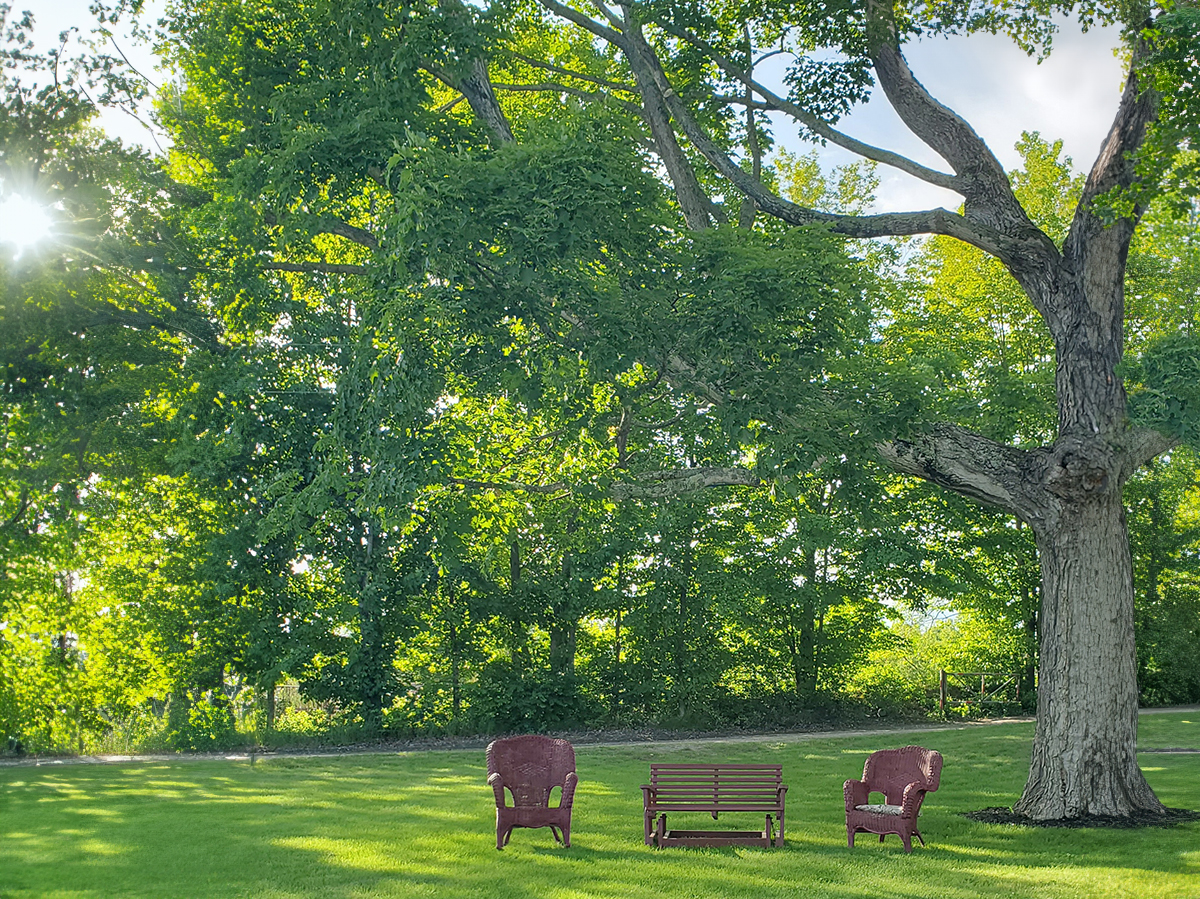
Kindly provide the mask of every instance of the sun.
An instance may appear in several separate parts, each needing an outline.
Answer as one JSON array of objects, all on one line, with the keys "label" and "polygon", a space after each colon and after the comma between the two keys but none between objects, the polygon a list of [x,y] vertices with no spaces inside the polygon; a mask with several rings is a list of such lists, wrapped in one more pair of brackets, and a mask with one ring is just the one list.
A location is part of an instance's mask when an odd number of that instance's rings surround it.
[{"label": "sun", "polygon": [[0,201],[0,244],[12,247],[15,251],[14,256],[19,257],[27,250],[49,237],[53,230],[54,222],[47,208],[21,195],[13,194]]}]

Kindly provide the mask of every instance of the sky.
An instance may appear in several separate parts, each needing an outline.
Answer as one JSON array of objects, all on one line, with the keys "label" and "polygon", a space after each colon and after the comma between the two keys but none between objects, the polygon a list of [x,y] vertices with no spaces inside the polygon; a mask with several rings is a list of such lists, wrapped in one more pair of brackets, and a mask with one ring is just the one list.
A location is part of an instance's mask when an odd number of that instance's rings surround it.
[{"label": "sky", "polygon": [[[1014,146],[1023,131],[1036,131],[1049,141],[1063,139],[1065,154],[1073,158],[1077,171],[1086,171],[1096,157],[1116,111],[1123,78],[1122,67],[1112,51],[1118,42],[1115,29],[1094,29],[1084,35],[1070,21],[1063,21],[1051,56],[1039,65],[1003,36],[975,35],[965,38],[928,38],[906,47],[906,56],[919,81],[939,100],[970,122],[1007,169],[1020,165]],[[881,96],[864,105],[839,123],[839,128],[864,142],[892,150],[944,171],[945,164],[908,132]],[[897,211],[945,206],[956,210],[962,198],[881,166],[878,211]],[[45,47],[57,42],[57,33],[74,25],[85,31],[91,23],[87,0],[15,0],[14,7],[34,12],[37,38]],[[109,112],[101,123],[112,135],[152,146],[142,126],[127,116]],[[125,39],[121,48],[148,74],[154,63],[146,50]],[[794,131],[782,123],[774,130],[779,143],[795,152],[809,149],[794,137]],[[851,156],[831,147],[820,152],[823,164],[830,166],[851,161]],[[148,8],[161,8],[162,0],[149,0]]]}]

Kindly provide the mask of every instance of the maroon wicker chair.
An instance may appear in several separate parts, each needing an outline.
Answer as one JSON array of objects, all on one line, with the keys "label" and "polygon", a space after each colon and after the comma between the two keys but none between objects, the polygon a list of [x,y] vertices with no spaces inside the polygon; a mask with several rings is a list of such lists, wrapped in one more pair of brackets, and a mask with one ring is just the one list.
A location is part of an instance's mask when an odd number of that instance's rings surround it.
[{"label": "maroon wicker chair", "polygon": [[[925,844],[916,824],[925,793],[936,791],[939,785],[943,760],[940,753],[917,746],[907,746],[900,749],[876,751],[866,759],[862,780],[847,780],[844,785],[848,845],[853,848],[856,832],[879,834],[881,843],[887,833],[900,835],[906,853],[911,852],[913,835]],[[874,792],[884,794],[884,803],[871,804],[869,795]]]},{"label": "maroon wicker chair", "polygon": [[[508,842],[514,827],[550,827],[555,840],[569,848],[573,797],[578,781],[572,744],[564,740],[535,735],[496,740],[488,746],[486,752],[488,783],[494,790],[497,812],[497,848],[502,849]],[[562,788],[558,807],[549,806],[550,793],[556,787]],[[506,804],[505,790],[512,797],[512,805]]]}]

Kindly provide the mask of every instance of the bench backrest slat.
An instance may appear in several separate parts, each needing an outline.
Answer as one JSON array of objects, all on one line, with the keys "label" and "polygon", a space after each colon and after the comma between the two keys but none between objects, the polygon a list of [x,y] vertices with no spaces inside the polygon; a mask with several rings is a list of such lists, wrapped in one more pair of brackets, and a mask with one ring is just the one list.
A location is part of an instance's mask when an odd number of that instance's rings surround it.
[{"label": "bench backrest slat", "polygon": [[660,807],[666,804],[674,805],[677,811],[695,810],[701,811],[719,808],[730,810],[755,810],[778,807],[779,791],[782,785],[782,767],[778,765],[746,765],[652,764],[650,786],[654,796],[654,804]]}]

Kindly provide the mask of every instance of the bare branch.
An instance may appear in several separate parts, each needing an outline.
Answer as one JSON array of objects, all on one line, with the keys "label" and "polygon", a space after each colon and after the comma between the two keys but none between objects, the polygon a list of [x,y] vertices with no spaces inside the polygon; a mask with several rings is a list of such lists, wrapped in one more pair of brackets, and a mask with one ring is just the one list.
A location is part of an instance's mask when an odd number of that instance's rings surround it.
[{"label": "bare branch", "polygon": [[466,100],[466,97],[460,93],[456,98],[436,108],[434,113],[441,114],[445,114],[451,111],[462,102]]},{"label": "bare branch", "polygon": [[625,91],[631,93],[636,93],[637,89],[635,86],[607,80],[576,71],[556,64],[540,60],[513,51],[512,56],[534,67],[543,69],[573,78],[611,90]]},{"label": "bare branch", "polygon": [[569,490],[566,484],[562,482],[547,484],[534,484],[522,482],[508,482],[488,481],[466,478],[449,477],[448,481],[463,487],[478,489],[508,492],[521,492],[544,495],[555,494],[568,494]]},{"label": "bare branch", "polygon": [[617,482],[612,485],[610,493],[614,500],[667,498],[717,487],[738,486],[758,487],[762,484],[761,479],[750,470],[737,467],[705,467],[701,468],[645,472],[636,476],[633,482]]},{"label": "bare branch", "polygon": [[[733,486],[760,486],[763,481],[749,469],[735,467],[701,467],[695,468],[637,473],[632,480],[612,482],[608,492],[612,499],[619,501],[634,499],[655,499],[668,498],[711,488]],[[447,479],[452,483],[468,488],[537,494],[563,498],[572,495],[574,488],[563,481],[546,484],[491,481],[454,477]]]},{"label": "bare branch", "polygon": [[340,220],[324,217],[319,226],[319,233],[325,233],[337,235],[374,250],[378,250],[380,246],[378,239],[370,232]]},{"label": "bare branch", "polygon": [[568,6],[553,0],[539,0],[542,6],[608,42],[622,49],[626,49],[627,42],[624,34],[613,28],[604,25]]},{"label": "bare branch", "polygon": [[703,230],[709,226],[713,203],[701,187],[693,166],[680,146],[670,121],[672,105],[662,91],[669,86],[658,58],[647,42],[630,7],[626,6],[624,12],[626,18],[623,50],[636,78],[642,99],[645,117],[656,145],[658,154],[666,169],[686,224],[691,230]]},{"label": "bare branch", "polygon": [[[332,234],[344,238],[373,250],[378,250],[380,246],[379,240],[370,232],[329,215],[319,216],[313,234]],[[277,226],[281,224],[280,217],[271,212],[262,212],[264,222],[270,226]]]},{"label": "bare branch", "polygon": [[[824,139],[860,156],[897,169],[933,185],[951,190],[958,190],[957,180],[954,176],[924,166],[899,154],[861,142],[839,131],[820,118],[769,89],[709,42],[686,30],[669,24],[658,23],[669,33],[691,44],[701,50],[727,75],[764,98],[763,108],[784,112]],[[744,103],[745,99],[739,98],[732,102]]]},{"label": "bare branch", "polygon": [[589,91],[556,82],[542,82],[533,84],[519,84],[493,83],[493,88],[499,91],[514,92],[547,92],[566,93],[589,102],[601,102],[608,101],[618,104],[632,114],[642,116],[642,109],[634,103],[614,97],[609,93],[598,91]]},{"label": "bare branch", "polygon": [[16,510],[7,520],[0,524],[0,532],[14,528],[29,509],[31,505],[30,491],[28,485],[22,484],[20,491]]},{"label": "bare branch", "polygon": [[349,264],[338,264],[322,262],[291,263],[285,262],[272,262],[263,264],[264,270],[270,270],[286,272],[364,275],[369,272],[368,267],[363,265]]}]

